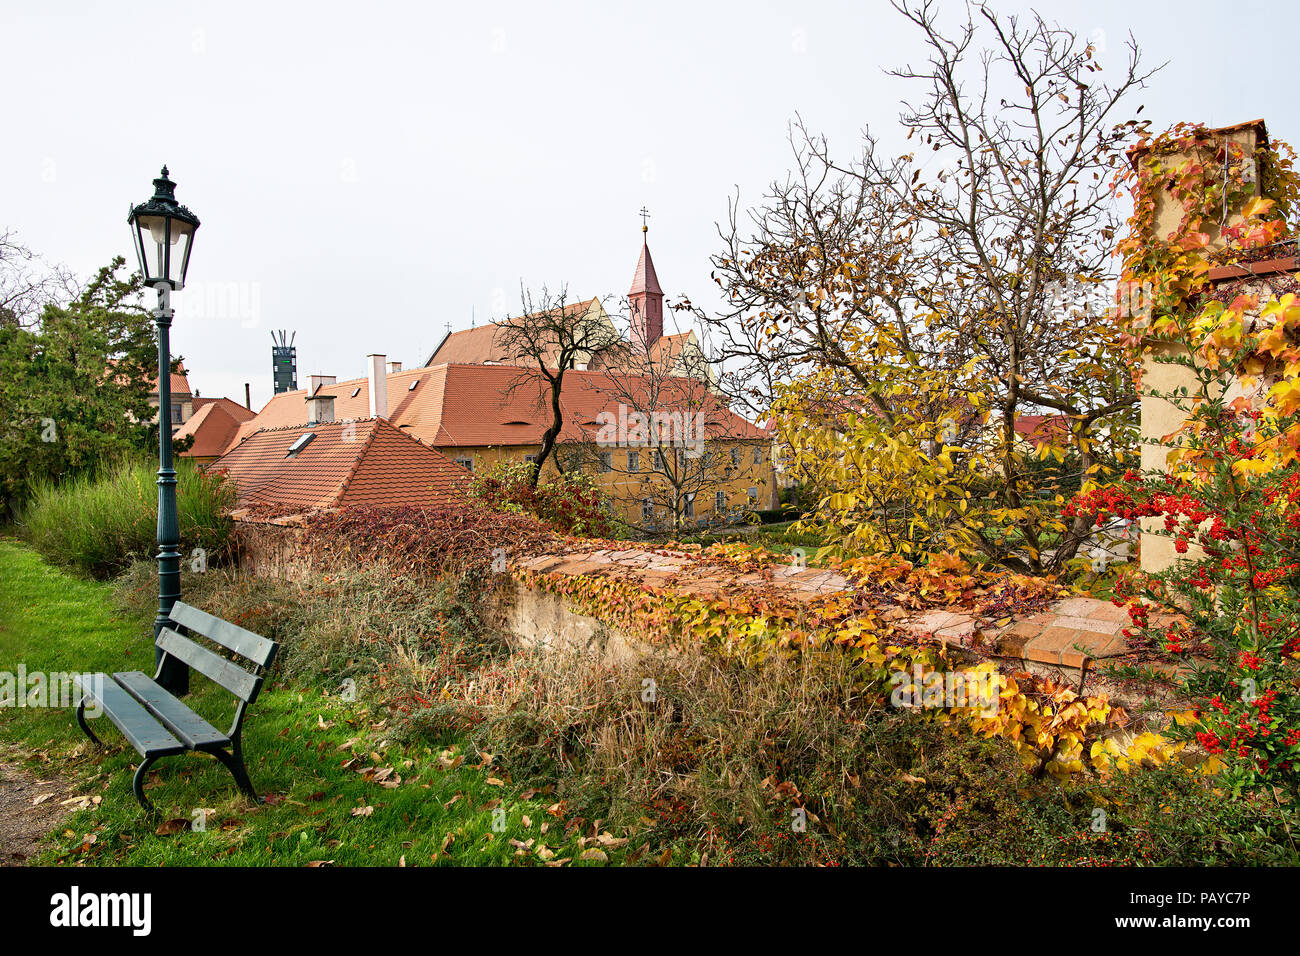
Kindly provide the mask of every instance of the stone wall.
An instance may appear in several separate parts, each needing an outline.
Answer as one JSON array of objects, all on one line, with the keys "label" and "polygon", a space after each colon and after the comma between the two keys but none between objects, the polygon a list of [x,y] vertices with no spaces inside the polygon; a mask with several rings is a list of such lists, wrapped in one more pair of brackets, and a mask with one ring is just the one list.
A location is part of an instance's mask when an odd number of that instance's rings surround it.
[{"label": "stone wall", "polygon": [[[1106,677],[1099,668],[1134,657],[1135,652],[1122,633],[1130,624],[1126,613],[1108,601],[1067,595],[1025,615],[992,621],[958,607],[926,607],[909,611],[898,606],[882,607],[883,616],[916,641],[945,644],[960,659],[991,659],[1007,672],[1022,671],[1053,679],[1082,693],[1104,693],[1124,704],[1132,692]],[[554,577],[585,575],[621,578],[652,594],[669,591],[706,600],[721,595],[735,601],[762,601],[776,590],[800,606],[813,607],[821,601],[851,596],[853,585],[838,571],[778,564],[756,570],[737,571],[701,559],[697,551],[631,545],[614,547],[595,542],[560,554],[543,554],[518,561],[518,569]],[[577,650],[613,663],[628,662],[646,654],[666,652],[584,612],[555,590],[516,583],[496,609],[496,618],[520,647]],[[240,566],[252,573],[298,581],[319,565],[304,547],[305,531],[301,517],[235,521]],[[1155,614],[1152,619],[1158,626],[1165,618]]]},{"label": "stone wall", "polygon": [[234,518],[233,535],[238,563],[242,569],[252,574],[290,580],[300,580],[310,572],[314,562],[304,545],[305,534],[303,517],[297,517],[259,520],[245,516]]}]

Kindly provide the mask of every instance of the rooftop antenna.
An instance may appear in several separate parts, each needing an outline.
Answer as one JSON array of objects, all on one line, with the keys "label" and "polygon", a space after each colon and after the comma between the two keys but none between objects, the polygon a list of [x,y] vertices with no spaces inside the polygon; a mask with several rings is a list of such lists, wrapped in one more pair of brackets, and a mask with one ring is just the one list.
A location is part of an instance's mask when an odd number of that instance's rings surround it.
[{"label": "rooftop antenna", "polygon": [[296,339],[296,330],[291,336],[286,330],[275,330],[271,331],[273,342],[273,394],[277,395],[287,391],[297,390],[297,379],[296,350],[293,344]]},{"label": "rooftop antenna", "polygon": [[476,327],[476,313],[475,308],[476,307],[472,306],[471,313],[471,326],[472,328]]}]

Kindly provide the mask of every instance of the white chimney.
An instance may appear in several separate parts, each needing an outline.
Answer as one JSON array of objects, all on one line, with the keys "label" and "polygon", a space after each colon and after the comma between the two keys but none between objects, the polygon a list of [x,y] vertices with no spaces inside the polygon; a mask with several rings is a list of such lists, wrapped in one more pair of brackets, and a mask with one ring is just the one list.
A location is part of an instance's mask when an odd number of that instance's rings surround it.
[{"label": "white chimney", "polygon": [[386,376],[385,368],[386,354],[371,354],[367,356],[368,362],[368,376],[370,417],[388,419],[388,406]]},{"label": "white chimney", "polygon": [[311,394],[307,399],[308,419],[308,425],[332,422],[335,420],[334,404],[335,396],[328,393]]},{"label": "white chimney", "polygon": [[337,377],[333,375],[326,375],[314,374],[309,376],[307,391],[308,398],[315,395],[320,388],[325,385],[333,385],[337,383]]},{"label": "white chimney", "polygon": [[391,374],[402,372],[402,363],[399,361],[392,361],[387,363],[388,372]]}]

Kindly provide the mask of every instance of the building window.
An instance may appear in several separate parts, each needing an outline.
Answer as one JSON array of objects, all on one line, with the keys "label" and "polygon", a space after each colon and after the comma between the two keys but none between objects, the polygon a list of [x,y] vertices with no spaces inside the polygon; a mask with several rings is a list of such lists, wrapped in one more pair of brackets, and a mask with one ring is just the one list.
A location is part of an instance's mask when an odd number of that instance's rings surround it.
[{"label": "building window", "polygon": [[662,450],[656,449],[654,453],[655,457],[656,469],[660,472],[666,474],[668,473],[665,457]]},{"label": "building window", "polygon": [[453,461],[467,470],[472,473],[474,470],[474,462],[472,458],[460,457],[462,458],[454,458]]},{"label": "building window", "polygon": [[753,465],[759,465],[762,463],[762,445],[755,445],[753,449]]},{"label": "building window", "polygon": [[750,487],[748,490],[748,499],[751,504],[756,504],[758,500],[758,491],[757,487]]},{"label": "building window", "polygon": [[647,498],[642,500],[641,505],[641,519],[644,525],[652,523],[654,515],[654,511],[652,501]]},{"label": "building window", "polygon": [[182,416],[183,412],[183,407],[178,404],[173,404],[171,408],[171,419],[173,424],[182,424],[183,420]]},{"label": "building window", "polygon": [[525,461],[526,461],[532,464],[536,464],[539,458],[539,454],[529,454],[525,455]]},{"label": "building window", "polygon": [[731,464],[734,465],[739,465],[740,461],[740,449],[734,446],[729,449]]},{"label": "building window", "polygon": [[639,452],[635,451],[627,451],[627,470],[631,473],[639,472]]},{"label": "building window", "polygon": [[601,473],[609,473],[613,471],[612,457],[612,453],[608,452],[601,452],[599,455],[599,467]]},{"label": "building window", "polygon": [[726,496],[725,491],[717,491],[715,494],[715,512],[721,514],[725,512],[727,507]]},{"label": "building window", "polygon": [[685,518],[693,518],[695,515],[695,509],[694,507],[695,493],[685,495],[683,503],[683,513]]}]

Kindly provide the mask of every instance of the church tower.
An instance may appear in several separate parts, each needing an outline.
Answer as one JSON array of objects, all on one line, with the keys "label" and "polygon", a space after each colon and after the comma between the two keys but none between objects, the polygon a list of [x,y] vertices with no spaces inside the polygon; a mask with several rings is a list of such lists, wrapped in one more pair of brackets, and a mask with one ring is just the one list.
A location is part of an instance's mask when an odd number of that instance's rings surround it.
[{"label": "church tower", "polygon": [[646,239],[648,231],[644,218],[647,214],[643,209],[643,246],[637,266],[632,285],[628,295],[631,309],[631,334],[633,343],[649,350],[663,334],[663,303],[664,295],[659,285]]}]

